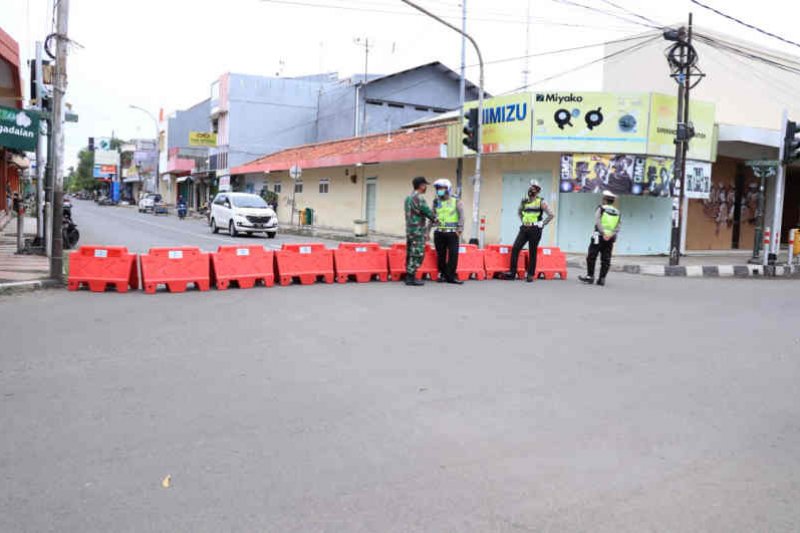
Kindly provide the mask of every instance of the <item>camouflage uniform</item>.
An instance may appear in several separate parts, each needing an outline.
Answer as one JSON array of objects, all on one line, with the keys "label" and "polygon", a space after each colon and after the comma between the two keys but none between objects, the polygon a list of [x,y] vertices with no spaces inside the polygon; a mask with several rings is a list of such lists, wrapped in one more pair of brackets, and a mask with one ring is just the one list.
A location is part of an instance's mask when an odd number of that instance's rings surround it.
[{"label": "camouflage uniform", "polygon": [[407,246],[406,271],[409,279],[414,277],[423,260],[425,249],[425,245],[427,230],[427,219],[432,221],[435,220],[435,215],[428,206],[425,200],[420,194],[415,191],[405,199],[404,207],[406,224]]}]

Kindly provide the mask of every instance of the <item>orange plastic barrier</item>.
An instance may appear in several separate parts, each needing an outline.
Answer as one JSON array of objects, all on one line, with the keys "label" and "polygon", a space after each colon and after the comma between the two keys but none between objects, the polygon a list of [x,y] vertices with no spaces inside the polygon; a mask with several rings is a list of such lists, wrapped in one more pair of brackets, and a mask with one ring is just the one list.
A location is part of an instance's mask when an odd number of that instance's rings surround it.
[{"label": "orange plastic barrier", "polygon": [[117,292],[126,292],[130,288],[135,290],[139,288],[139,282],[136,255],[129,253],[126,247],[120,246],[81,246],[78,250],[69,254],[69,264],[68,289],[74,291],[85,285],[93,292],[104,292],[109,284],[113,285]]},{"label": "orange plastic barrier", "polygon": [[[406,243],[393,243],[387,252],[389,260],[389,271],[392,280],[397,281],[401,280],[406,274]],[[421,279],[427,276],[434,278],[438,275],[437,258],[436,252],[430,244],[426,244],[423,261],[416,274],[416,279]]]},{"label": "orange plastic barrier", "polygon": [[334,272],[333,251],[326,248],[324,244],[315,243],[309,244],[292,244],[284,243],[279,251],[275,252],[277,270],[276,274],[278,278],[280,285],[285,286],[291,284],[296,277],[302,285],[312,284],[321,278],[327,283],[334,283]]},{"label": "orange plastic barrier", "polygon": [[[508,273],[510,269],[512,246],[508,245],[500,245],[494,244],[492,245],[487,245],[484,251],[484,263],[487,279],[495,278],[498,274]],[[525,249],[520,252],[517,265],[517,277],[523,277],[526,275],[526,270],[529,259],[529,251]]]},{"label": "orange plastic barrier", "polygon": [[557,247],[539,247],[537,257],[537,266],[535,275],[536,279],[542,276],[547,280],[554,279],[557,274],[562,279],[567,279],[567,262],[566,255]]},{"label": "orange plastic barrier", "polygon": [[231,282],[235,282],[239,288],[252,288],[259,280],[267,287],[273,287],[275,278],[274,269],[274,251],[267,251],[262,245],[252,245],[240,246],[219,246],[217,253],[211,254],[211,277],[218,290],[225,290],[230,286]]},{"label": "orange plastic barrier", "polygon": [[388,265],[387,250],[382,248],[376,243],[340,243],[339,247],[334,251],[336,278],[339,283],[346,283],[351,276],[359,283],[368,282],[375,278],[382,282],[388,281]]},{"label": "orange plastic barrier", "polygon": [[165,285],[170,292],[184,292],[189,283],[193,283],[196,288],[202,291],[209,291],[210,281],[210,254],[203,252],[197,247],[163,247],[161,248],[151,248],[148,254],[142,254],[140,258],[142,270],[142,280],[145,292],[149,294],[155,293],[159,285]]},{"label": "orange plastic barrier", "polygon": [[477,245],[469,244],[463,244],[459,246],[459,254],[456,275],[459,280],[464,281],[473,278],[477,280],[482,280],[486,279],[486,273],[484,263],[484,251],[478,248]]}]

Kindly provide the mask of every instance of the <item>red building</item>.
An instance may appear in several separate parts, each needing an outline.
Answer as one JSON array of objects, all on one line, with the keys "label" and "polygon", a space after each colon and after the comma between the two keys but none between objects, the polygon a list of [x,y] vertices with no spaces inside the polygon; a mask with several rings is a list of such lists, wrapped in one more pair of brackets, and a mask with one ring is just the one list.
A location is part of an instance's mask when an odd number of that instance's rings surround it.
[{"label": "red building", "polygon": [[[22,90],[20,74],[19,44],[0,27],[0,106],[11,108],[22,109]],[[0,188],[3,200],[0,209],[5,210],[10,209],[8,200],[14,192],[21,192],[21,182],[19,174],[19,167],[14,163],[19,161],[19,154],[0,146]]]}]

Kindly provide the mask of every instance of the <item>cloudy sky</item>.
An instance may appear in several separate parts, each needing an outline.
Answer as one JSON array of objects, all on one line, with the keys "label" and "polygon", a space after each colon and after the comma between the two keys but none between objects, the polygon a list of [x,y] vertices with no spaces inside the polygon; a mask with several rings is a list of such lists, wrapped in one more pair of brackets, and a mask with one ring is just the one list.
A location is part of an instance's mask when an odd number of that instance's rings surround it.
[{"label": "cloudy sky", "polygon": [[[76,154],[90,136],[153,137],[154,124],[145,114],[128,108],[131,103],[156,112],[186,108],[209,96],[209,84],[223,72],[292,76],[334,70],[344,76],[364,70],[364,50],[354,40],[368,38],[375,45],[370,54],[370,72],[389,73],[438,59],[457,71],[460,63],[460,36],[416,12],[398,0],[140,0],[132,2],[117,0],[71,0],[69,36],[81,46],[70,54],[68,100],[80,116],[80,123],[67,125],[67,166],[74,164]],[[650,30],[639,15],[666,25],[685,20],[692,9],[696,24],[760,44],[796,54],[798,49],[738,26],[685,0],[530,0],[530,55],[628,37]],[[526,54],[526,0],[466,0],[469,14],[468,29],[481,45],[485,61],[487,90],[496,94],[523,86],[524,59],[510,60]],[[575,69],[602,56],[602,46],[568,53],[541,55],[529,61],[529,82],[536,89],[597,90],[601,84],[599,65]],[[18,40],[24,60],[34,56],[34,44],[52,30],[52,0],[0,0],[0,26]],[[793,0],[702,0],[706,3],[775,33],[792,38],[800,10]],[[460,0],[417,0],[427,8],[460,23]],[[471,67],[467,75],[477,83],[477,68]],[[467,65],[476,63],[475,53],[468,51]],[[607,15],[575,4],[617,14]]]}]

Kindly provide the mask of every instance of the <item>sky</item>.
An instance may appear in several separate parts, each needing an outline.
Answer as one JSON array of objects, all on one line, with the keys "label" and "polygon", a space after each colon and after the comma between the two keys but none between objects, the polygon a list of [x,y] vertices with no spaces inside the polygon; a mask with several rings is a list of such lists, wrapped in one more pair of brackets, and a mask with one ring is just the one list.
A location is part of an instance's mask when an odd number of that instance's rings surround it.
[{"label": "sky", "polygon": [[[68,58],[69,83],[66,98],[81,121],[66,126],[66,166],[74,165],[88,137],[153,138],[155,126],[149,116],[128,106],[139,105],[155,114],[187,108],[209,96],[211,82],[226,72],[288,76],[334,71],[345,77],[364,70],[364,49],[355,39],[370,39],[369,71],[386,74],[437,60],[458,71],[460,64],[461,36],[398,0],[223,0],[70,0],[69,35],[75,43]],[[480,45],[486,63],[486,91],[496,94],[522,88],[526,60],[498,61],[619,39],[651,31],[635,13],[669,26],[684,22],[691,10],[698,25],[800,56],[798,49],[737,25],[684,0],[467,0],[468,30]],[[528,64],[530,90],[600,90],[602,72],[599,64],[575,70],[581,65],[602,58],[603,46],[530,58]],[[0,26],[19,42],[23,62],[34,56],[34,43],[52,31],[53,0],[0,0]],[[800,8],[794,0],[702,0],[714,7],[775,33],[792,39]],[[416,0],[424,7],[460,25],[460,0]],[[468,78],[478,83],[475,52],[467,50]],[[586,9],[575,3],[618,14],[627,20]],[[530,4],[530,27],[524,22]]]}]

